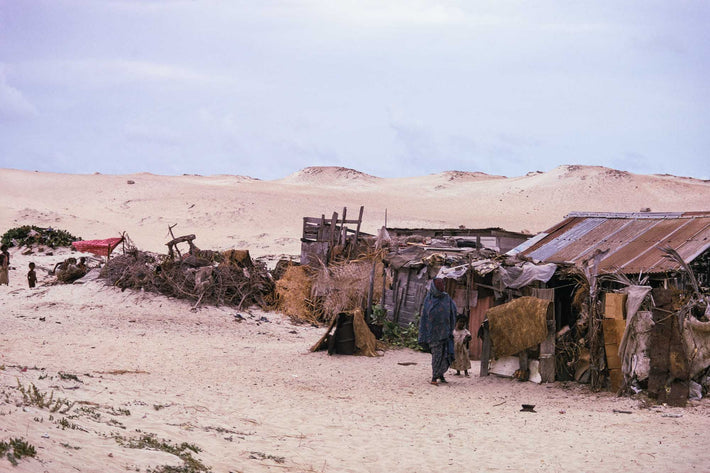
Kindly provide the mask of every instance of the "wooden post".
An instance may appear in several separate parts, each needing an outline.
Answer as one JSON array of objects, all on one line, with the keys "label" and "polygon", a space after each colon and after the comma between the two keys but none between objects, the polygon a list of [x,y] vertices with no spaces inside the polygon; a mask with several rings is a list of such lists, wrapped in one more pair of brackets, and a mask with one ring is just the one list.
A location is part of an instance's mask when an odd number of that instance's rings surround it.
[{"label": "wooden post", "polygon": [[[169,226],[169,232],[173,240],[175,240],[175,237],[172,230],[173,227],[177,226],[177,224],[173,224],[175,225]],[[175,251],[177,252],[179,259],[182,259],[182,257],[178,247],[175,244]]]},{"label": "wooden post", "polygon": [[344,245],[346,242],[346,236],[347,238],[346,231],[346,223],[347,207],[343,207],[342,219],[342,223],[341,228],[339,234],[339,244],[341,243]]},{"label": "wooden post", "polygon": [[401,306],[404,298],[402,296],[403,288],[399,288],[398,293],[398,299],[395,311],[394,317],[394,321],[395,323],[399,323],[399,318]]},{"label": "wooden post", "polygon": [[381,306],[384,310],[385,307],[386,297],[385,298],[386,290],[386,269],[383,262],[382,277],[383,281],[382,282]]},{"label": "wooden post", "polygon": [[330,226],[329,243],[329,247],[327,251],[327,265],[330,261],[334,244],[335,230],[337,222],[338,216],[337,212],[333,212]]},{"label": "wooden post", "polygon": [[469,253],[468,258],[468,267],[466,281],[466,297],[465,314],[468,320],[470,317],[470,294],[472,283],[473,276],[472,275],[472,270],[471,257]]},{"label": "wooden post", "polygon": [[361,227],[362,218],[364,210],[364,206],[361,206],[359,212],[358,221],[354,238],[354,245],[357,245],[358,240]]},{"label": "wooden post", "polygon": [[372,312],[372,304],[373,298],[375,273],[377,260],[375,259],[373,262],[371,271],[370,276],[369,285],[369,289],[367,301],[366,319],[367,321]]},{"label": "wooden post", "polygon": [[483,338],[482,351],[480,365],[480,377],[488,376],[489,372],[489,362],[491,354],[491,340],[489,330],[487,324],[483,324]]}]

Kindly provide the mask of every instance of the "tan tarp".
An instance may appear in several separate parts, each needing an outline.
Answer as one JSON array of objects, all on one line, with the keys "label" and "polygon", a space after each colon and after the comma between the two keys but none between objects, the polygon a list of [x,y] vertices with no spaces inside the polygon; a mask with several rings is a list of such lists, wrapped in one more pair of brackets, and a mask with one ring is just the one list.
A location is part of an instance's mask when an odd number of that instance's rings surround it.
[{"label": "tan tarp", "polygon": [[541,343],[547,336],[547,322],[548,316],[552,319],[552,313],[548,314],[552,309],[551,301],[544,300],[533,297],[522,297],[505,304],[491,308],[487,312],[487,317],[489,321],[489,328],[493,351],[496,357],[512,355]]}]

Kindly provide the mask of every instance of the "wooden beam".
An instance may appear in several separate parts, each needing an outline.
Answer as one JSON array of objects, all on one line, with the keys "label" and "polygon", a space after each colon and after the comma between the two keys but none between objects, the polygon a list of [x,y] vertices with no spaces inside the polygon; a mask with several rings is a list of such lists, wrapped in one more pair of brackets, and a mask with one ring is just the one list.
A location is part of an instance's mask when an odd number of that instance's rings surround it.
[{"label": "wooden beam", "polygon": [[346,240],[346,226],[345,226],[347,211],[347,207],[344,207],[343,210],[342,219],[341,230],[339,233],[339,239],[338,243],[341,244],[339,243],[345,244]]},{"label": "wooden beam", "polygon": [[327,260],[326,264],[330,262],[331,257],[334,244],[335,233],[335,229],[338,218],[338,212],[333,212],[330,226],[329,243],[328,253]]}]

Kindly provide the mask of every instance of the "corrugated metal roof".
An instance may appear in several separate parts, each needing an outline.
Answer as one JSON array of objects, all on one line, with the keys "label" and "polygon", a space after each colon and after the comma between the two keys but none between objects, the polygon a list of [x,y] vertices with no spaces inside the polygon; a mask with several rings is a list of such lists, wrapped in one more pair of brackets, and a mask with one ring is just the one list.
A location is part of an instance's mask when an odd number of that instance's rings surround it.
[{"label": "corrugated metal roof", "polygon": [[612,272],[618,269],[627,274],[644,273],[660,273],[678,269],[679,265],[664,257],[661,248],[672,247],[681,255],[686,262],[690,262],[710,248],[710,212],[617,213],[574,212],[566,216],[564,221],[544,232],[545,236],[526,248],[518,247],[519,253],[532,259],[549,263],[572,263],[580,265],[598,251],[608,251],[600,263],[600,272]]}]

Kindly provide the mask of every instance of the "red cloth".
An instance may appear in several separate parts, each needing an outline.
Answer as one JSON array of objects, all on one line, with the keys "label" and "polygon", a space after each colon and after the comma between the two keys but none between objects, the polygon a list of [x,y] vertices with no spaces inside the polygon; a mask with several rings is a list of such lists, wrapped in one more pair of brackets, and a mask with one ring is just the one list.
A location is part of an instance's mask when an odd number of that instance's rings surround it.
[{"label": "red cloth", "polygon": [[123,238],[107,238],[109,239],[97,240],[74,241],[71,245],[77,250],[83,252],[89,252],[99,256],[109,256],[111,252],[115,249],[117,245],[123,241]]}]

